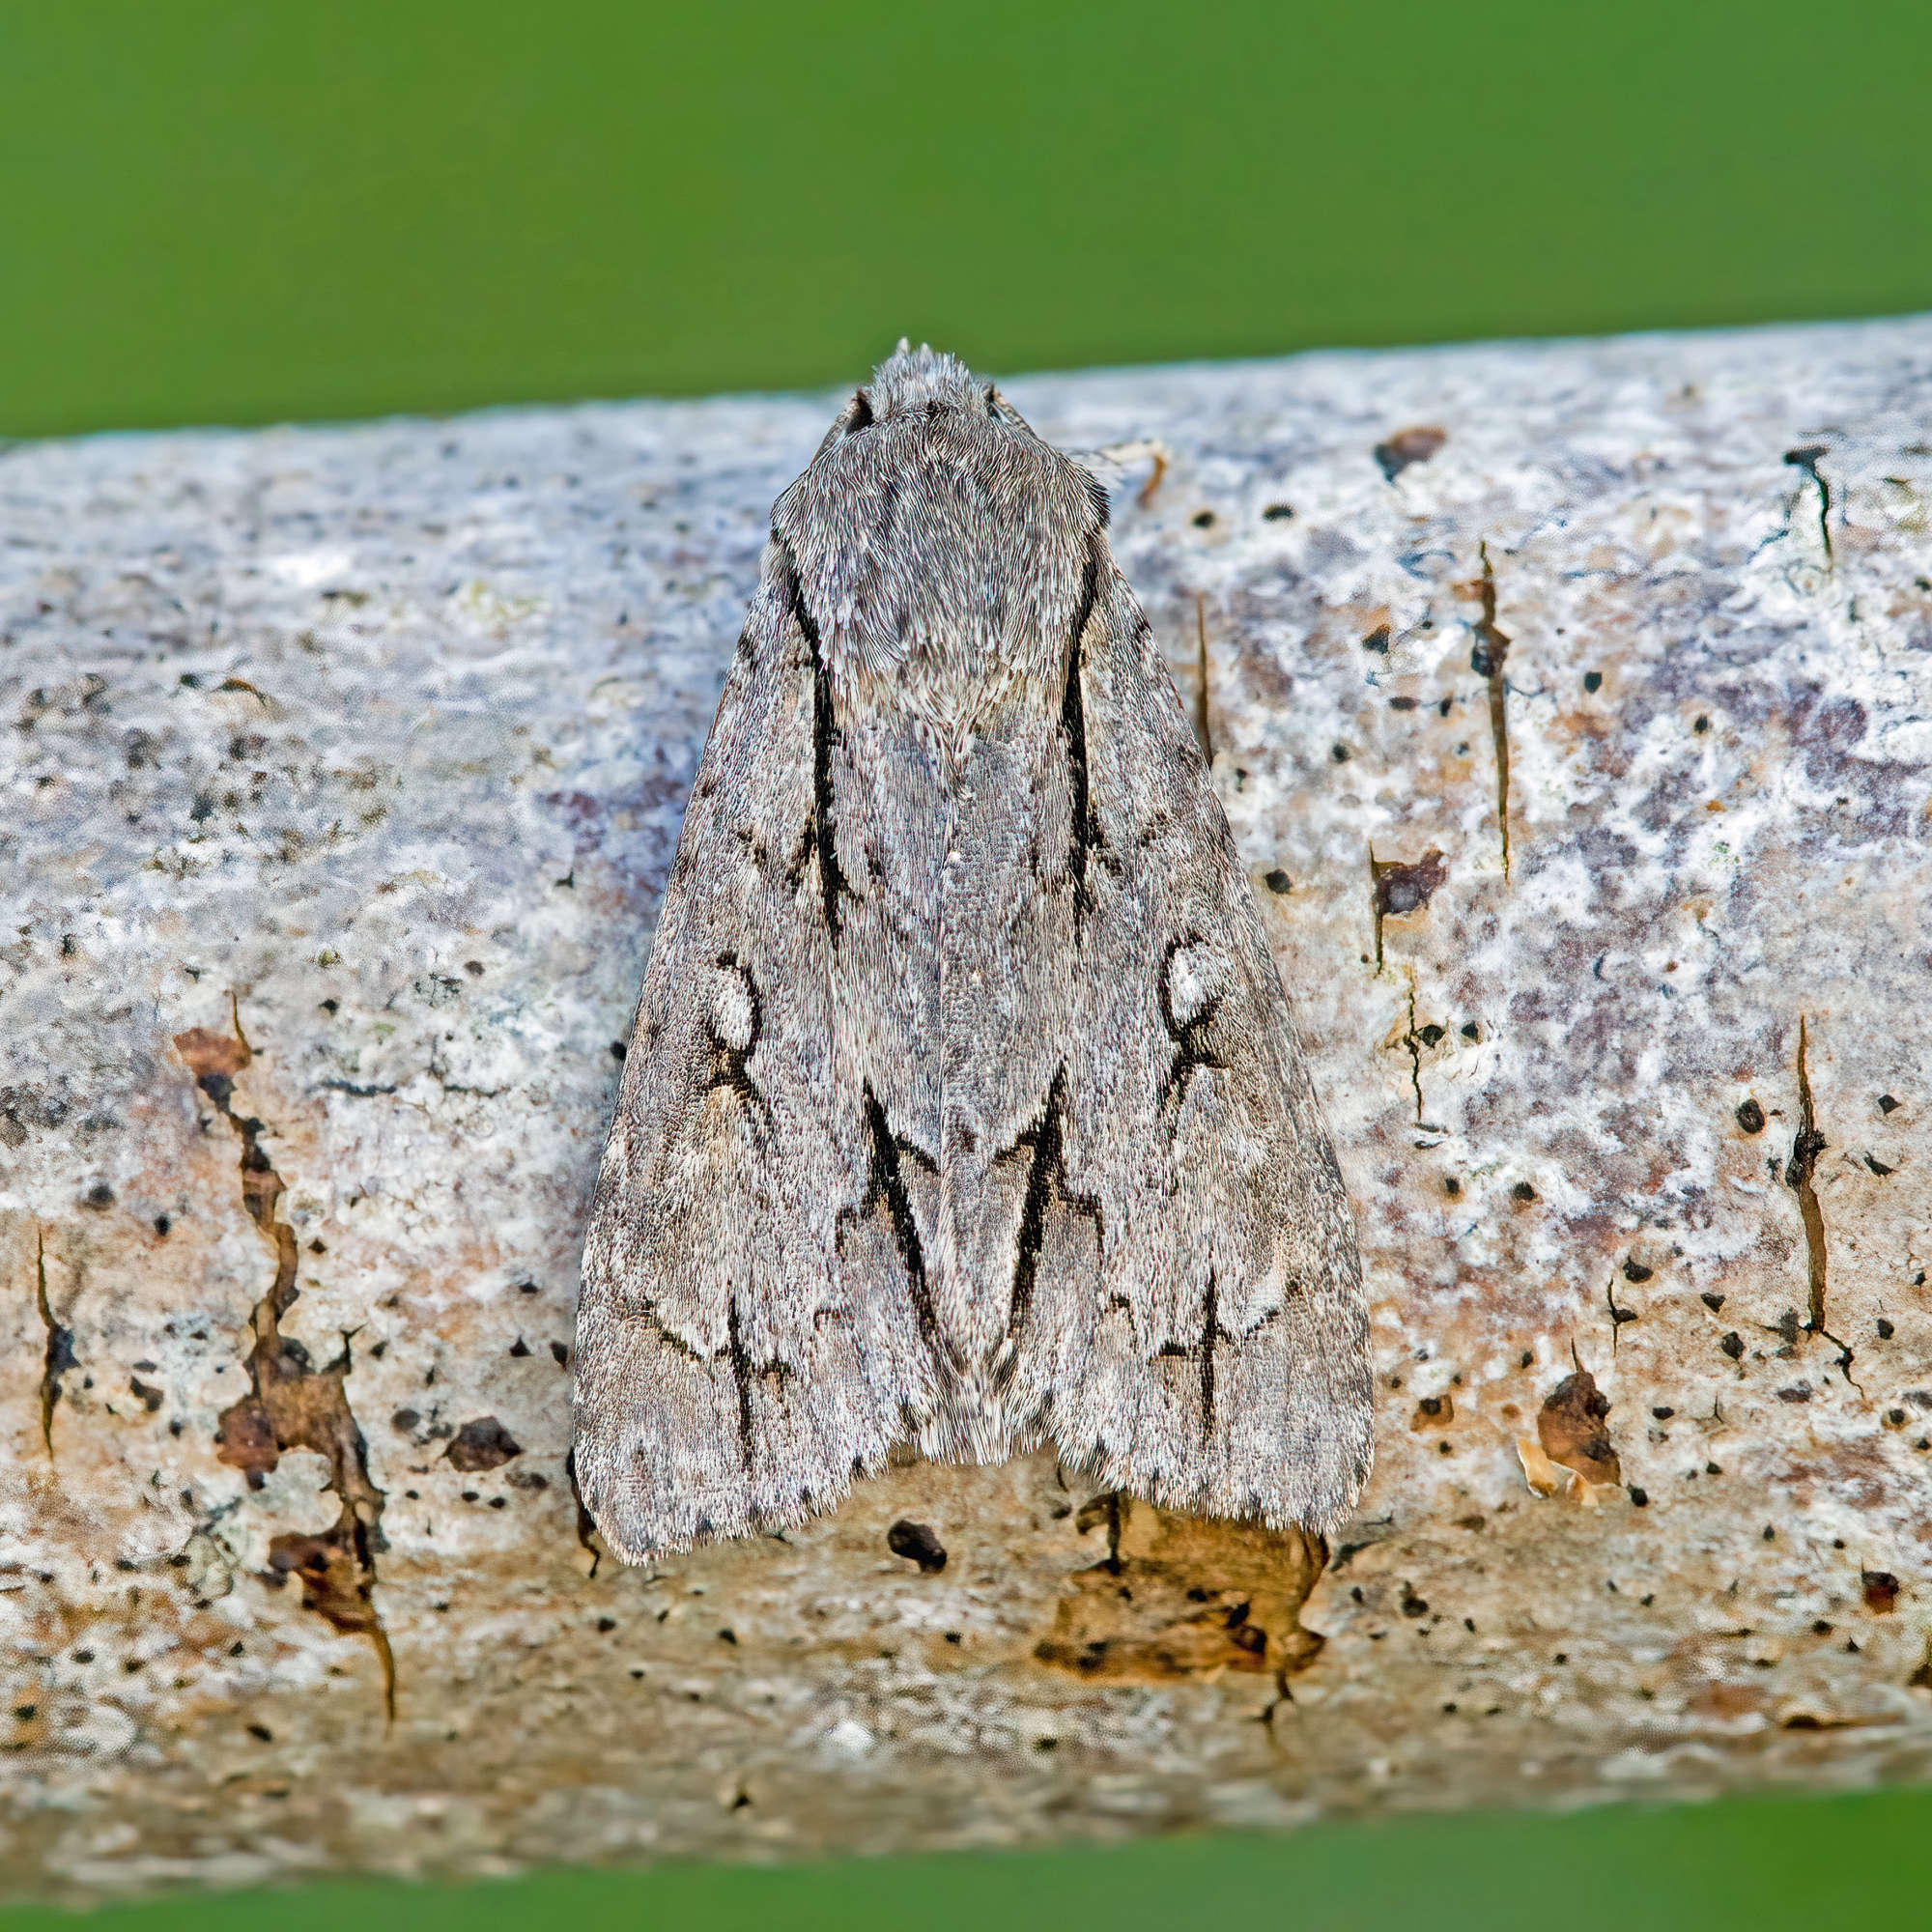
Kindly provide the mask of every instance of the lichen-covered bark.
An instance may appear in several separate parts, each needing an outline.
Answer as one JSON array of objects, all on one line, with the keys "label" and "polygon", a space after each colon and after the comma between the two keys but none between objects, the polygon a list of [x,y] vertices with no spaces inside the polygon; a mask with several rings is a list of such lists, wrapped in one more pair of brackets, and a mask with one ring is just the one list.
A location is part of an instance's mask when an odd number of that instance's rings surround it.
[{"label": "lichen-covered bark", "polygon": [[1041,1455],[994,1470],[902,1465],[810,1529],[625,1571],[599,1554],[570,1488],[566,1363],[580,1227],[680,807],[740,619],[771,499],[821,433],[823,401],[640,405],[344,429],[110,439],[0,454],[0,710],[9,737],[0,839],[0,1429],[8,1885],[75,1893],[338,1869],[495,1869],[531,1860],[1012,1841],[1399,1806],[1862,1781],[1932,1772],[1932,1332],[1926,889],[1932,836],[1932,324],[1345,357],[1015,383],[1019,406],[1064,445],[1158,437],[1170,462],[1151,498],[1116,493],[1117,551],[1169,645],[1276,938],[1359,1212],[1376,1318],[1378,1468],[1331,1548],[1089,1493]]}]

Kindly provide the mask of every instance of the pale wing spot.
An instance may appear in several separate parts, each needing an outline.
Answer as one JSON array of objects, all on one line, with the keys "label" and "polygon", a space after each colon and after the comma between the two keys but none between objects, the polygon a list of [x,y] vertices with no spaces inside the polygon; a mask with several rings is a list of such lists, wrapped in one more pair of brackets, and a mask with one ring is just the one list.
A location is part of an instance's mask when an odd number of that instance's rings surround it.
[{"label": "pale wing spot", "polygon": [[1207,1015],[1227,994],[1232,977],[1232,966],[1224,953],[1207,942],[1197,941],[1176,948],[1170,967],[1170,997],[1175,1023],[1184,1028]]},{"label": "pale wing spot", "polygon": [[732,1054],[747,1055],[755,1041],[756,1021],[751,989],[742,972],[734,967],[717,969],[712,976],[710,1009],[713,1029],[717,1040]]}]

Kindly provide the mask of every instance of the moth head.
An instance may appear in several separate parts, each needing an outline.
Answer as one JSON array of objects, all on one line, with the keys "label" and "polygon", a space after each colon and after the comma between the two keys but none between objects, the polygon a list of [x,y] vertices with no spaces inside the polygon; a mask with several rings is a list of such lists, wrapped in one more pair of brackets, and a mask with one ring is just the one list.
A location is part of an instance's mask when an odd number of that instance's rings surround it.
[{"label": "moth head", "polygon": [[960,360],[923,344],[915,351],[903,337],[895,353],[877,368],[870,383],[857,390],[832,426],[820,447],[820,453],[895,420],[941,417],[955,412],[969,418],[1019,425],[1020,419],[990,384],[976,378]]}]

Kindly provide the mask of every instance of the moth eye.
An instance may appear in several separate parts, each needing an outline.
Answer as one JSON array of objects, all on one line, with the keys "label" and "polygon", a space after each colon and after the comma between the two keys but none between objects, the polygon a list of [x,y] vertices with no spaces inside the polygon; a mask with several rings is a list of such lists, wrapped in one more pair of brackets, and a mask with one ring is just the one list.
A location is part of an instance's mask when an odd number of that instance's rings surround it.
[{"label": "moth eye", "polygon": [[998,399],[996,387],[989,384],[984,390],[984,400],[988,416],[995,419],[999,418]]},{"label": "moth eye", "polygon": [[873,425],[874,418],[868,396],[862,388],[856,393],[846,426],[847,434],[855,434]]}]

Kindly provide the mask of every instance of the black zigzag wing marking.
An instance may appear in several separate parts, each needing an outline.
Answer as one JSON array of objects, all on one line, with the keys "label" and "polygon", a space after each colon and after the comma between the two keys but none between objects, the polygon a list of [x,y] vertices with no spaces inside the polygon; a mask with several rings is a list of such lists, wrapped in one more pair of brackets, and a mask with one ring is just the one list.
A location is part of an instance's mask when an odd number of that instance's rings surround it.
[{"label": "black zigzag wing marking", "polygon": [[1075,893],[1076,934],[1090,908],[1089,864],[1101,839],[1091,798],[1085,701],[1082,690],[1085,635],[1093,614],[1097,590],[1099,560],[1095,550],[1090,547],[1085,562],[1070,638],[1059,725],[1065,742],[1071,794],[1071,819],[1067,863]]},{"label": "black zigzag wing marking", "polygon": [[840,735],[837,720],[828,656],[817,625],[807,605],[795,563],[785,554],[786,610],[808,647],[811,671],[811,843],[816,859],[823,916],[827,932],[835,943],[840,937],[841,901],[851,895],[837,850],[837,823],[834,775]]},{"label": "black zigzag wing marking", "polygon": [[[1019,1218],[1015,1279],[1025,1290],[1009,1378],[1022,1411],[1033,1406],[1063,1452],[1089,1462],[1096,1478],[1183,1509],[1325,1527],[1348,1512],[1366,1473],[1369,1449],[1367,1331],[1351,1216],[1244,871],[1181,704],[1131,596],[1110,566],[1101,576],[1084,654],[1083,724],[1095,847],[1110,854],[1104,875],[1088,874],[1091,902],[1080,951],[1082,997],[1042,1118],[1033,1179],[1049,1172],[1040,1154],[1050,1140],[1055,1186],[1029,1185]],[[1099,1249],[1052,1232],[1087,1205],[1108,1236]],[[1151,1365],[1179,1356],[1199,1369],[1194,1377],[1155,1377]]]},{"label": "black zigzag wing marking", "polygon": [[[930,1316],[897,1271],[841,1279],[838,1216],[874,1187],[875,1146],[858,1094],[838,1085],[834,1000],[839,939],[858,904],[838,866],[837,810],[845,763],[820,639],[776,545],[701,761],[662,907],[585,1239],[576,1357],[577,1460],[584,1501],[612,1548],[632,1561],[697,1540],[795,1523],[847,1490],[854,1471],[880,1467],[907,1414],[931,1411]],[[912,1062],[917,1048],[887,1013],[874,1023],[887,1060]],[[786,874],[804,824],[818,890],[802,893]]]}]

